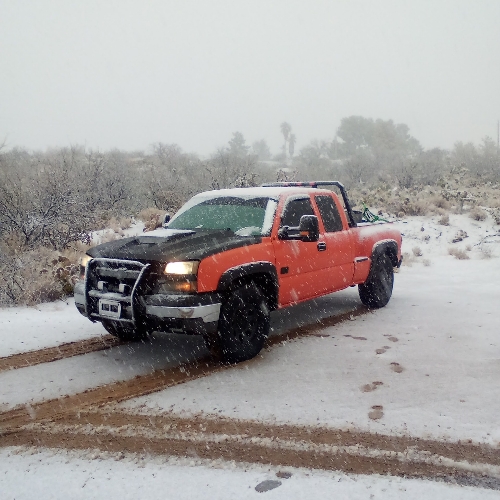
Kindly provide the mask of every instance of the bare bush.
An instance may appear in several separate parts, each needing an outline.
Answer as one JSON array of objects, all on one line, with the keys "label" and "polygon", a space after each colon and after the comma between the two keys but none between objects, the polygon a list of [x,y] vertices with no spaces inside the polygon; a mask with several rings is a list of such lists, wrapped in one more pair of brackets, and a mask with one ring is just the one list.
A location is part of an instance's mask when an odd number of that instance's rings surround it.
[{"label": "bare bush", "polygon": [[449,215],[447,214],[443,214],[445,215],[442,215],[438,222],[440,225],[449,226],[450,222]]},{"label": "bare bush", "polygon": [[416,246],[412,248],[412,252],[415,257],[419,257],[423,255],[421,248],[417,246]]},{"label": "bare bush", "polygon": [[464,250],[452,247],[448,249],[448,253],[454,257],[459,260],[465,260],[470,259],[468,255]]},{"label": "bare bush", "polygon": [[475,208],[470,211],[469,217],[477,221],[482,221],[486,220],[487,216],[487,213],[483,210],[478,207]]}]

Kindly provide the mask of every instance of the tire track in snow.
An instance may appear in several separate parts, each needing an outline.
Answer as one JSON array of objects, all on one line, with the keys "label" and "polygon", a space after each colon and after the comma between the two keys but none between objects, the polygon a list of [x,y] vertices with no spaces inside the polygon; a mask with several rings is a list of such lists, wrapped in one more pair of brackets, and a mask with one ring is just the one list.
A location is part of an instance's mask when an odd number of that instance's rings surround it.
[{"label": "tire track in snow", "polygon": [[98,337],[94,337],[78,341],[62,344],[58,346],[45,348],[37,350],[14,354],[6,357],[0,358],[0,372],[8,370],[17,369],[27,367],[93,352],[107,349],[122,344],[119,339],[111,335],[103,335]]},{"label": "tire track in snow", "polygon": [[[236,365],[224,365],[211,358],[206,357],[179,365],[173,368],[156,370],[150,374],[140,375],[128,380],[115,382],[98,387],[88,389],[80,393],[33,404],[28,404],[0,413],[0,430],[11,429],[26,424],[35,420],[49,420],[74,411],[103,405],[112,402],[119,402],[160,391],[169,387],[212,374],[219,371],[244,366],[254,360],[247,361]],[[367,313],[368,309],[363,306],[358,309],[324,319],[317,323],[298,327],[268,338],[264,347],[264,351],[278,344],[296,339],[300,337],[317,335],[318,330],[335,325]]]},{"label": "tire track in snow", "polygon": [[436,478],[500,489],[500,451],[490,446],[458,443],[446,443],[409,437],[387,436],[365,432],[351,432],[328,428],[272,424],[198,415],[187,417],[169,414],[157,415],[131,414],[109,408],[106,412],[86,412],[70,415],[55,423],[40,423],[30,424],[2,438],[2,446],[38,446],[73,449],[95,449],[103,451],[189,457],[205,460],[222,459],[245,463],[256,463],[277,466],[301,467],[366,474],[388,474],[409,477]]}]

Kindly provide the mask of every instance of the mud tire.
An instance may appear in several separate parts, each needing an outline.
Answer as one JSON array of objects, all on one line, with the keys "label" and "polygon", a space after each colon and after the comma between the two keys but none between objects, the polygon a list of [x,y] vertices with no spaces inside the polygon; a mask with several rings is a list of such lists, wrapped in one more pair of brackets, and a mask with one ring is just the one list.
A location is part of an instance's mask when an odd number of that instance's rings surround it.
[{"label": "mud tire", "polygon": [[147,332],[143,330],[135,328],[130,325],[121,323],[121,322],[105,320],[102,324],[106,331],[112,335],[124,341],[138,342],[147,340],[148,336]]},{"label": "mud tire", "polygon": [[269,333],[270,319],[270,312],[265,297],[255,283],[251,282],[237,288],[228,295],[226,301],[222,304],[217,334],[205,340],[209,349],[216,358],[226,363],[236,363],[253,358],[260,352]]},{"label": "mud tire", "polygon": [[380,308],[386,306],[392,295],[394,280],[394,272],[392,264],[388,256],[384,254],[380,256],[372,265],[369,275],[365,283],[359,285],[358,288],[360,298],[363,304],[370,308]]}]

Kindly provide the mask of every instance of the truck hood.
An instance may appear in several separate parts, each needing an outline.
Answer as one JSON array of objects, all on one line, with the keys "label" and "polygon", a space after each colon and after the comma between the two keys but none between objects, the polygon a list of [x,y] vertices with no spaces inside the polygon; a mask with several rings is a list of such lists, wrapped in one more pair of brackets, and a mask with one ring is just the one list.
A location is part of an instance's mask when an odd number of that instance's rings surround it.
[{"label": "truck hood", "polygon": [[94,258],[105,258],[134,260],[146,263],[193,260],[199,260],[218,253],[240,247],[261,243],[263,237],[257,236],[239,236],[229,231],[192,231],[168,229],[159,229],[149,233],[134,237],[126,238],[102,244],[90,249],[87,254]]}]

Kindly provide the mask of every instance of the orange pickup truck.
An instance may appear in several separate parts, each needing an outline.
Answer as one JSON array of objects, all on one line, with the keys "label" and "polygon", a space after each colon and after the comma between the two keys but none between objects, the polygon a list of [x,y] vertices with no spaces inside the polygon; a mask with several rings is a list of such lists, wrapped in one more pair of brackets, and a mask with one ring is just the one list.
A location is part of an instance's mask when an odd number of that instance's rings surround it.
[{"label": "orange pickup truck", "polygon": [[[90,249],[81,261],[81,280],[75,285],[75,301],[77,309],[92,321],[100,321],[108,332],[125,340],[141,340],[153,331],[183,332],[203,335],[208,346],[226,362],[238,362],[255,356],[261,349],[269,331],[270,311],[337,291],[358,284],[360,300],[370,308],[384,307],[391,298],[394,278],[393,268],[401,265],[401,234],[390,223],[371,224],[356,220],[343,185],[335,181],[267,184],[260,187],[229,189],[204,192],[193,197],[172,218],[166,217],[162,228],[141,235],[103,244]],[[340,190],[340,196],[331,190],[320,186],[334,186]]]}]

